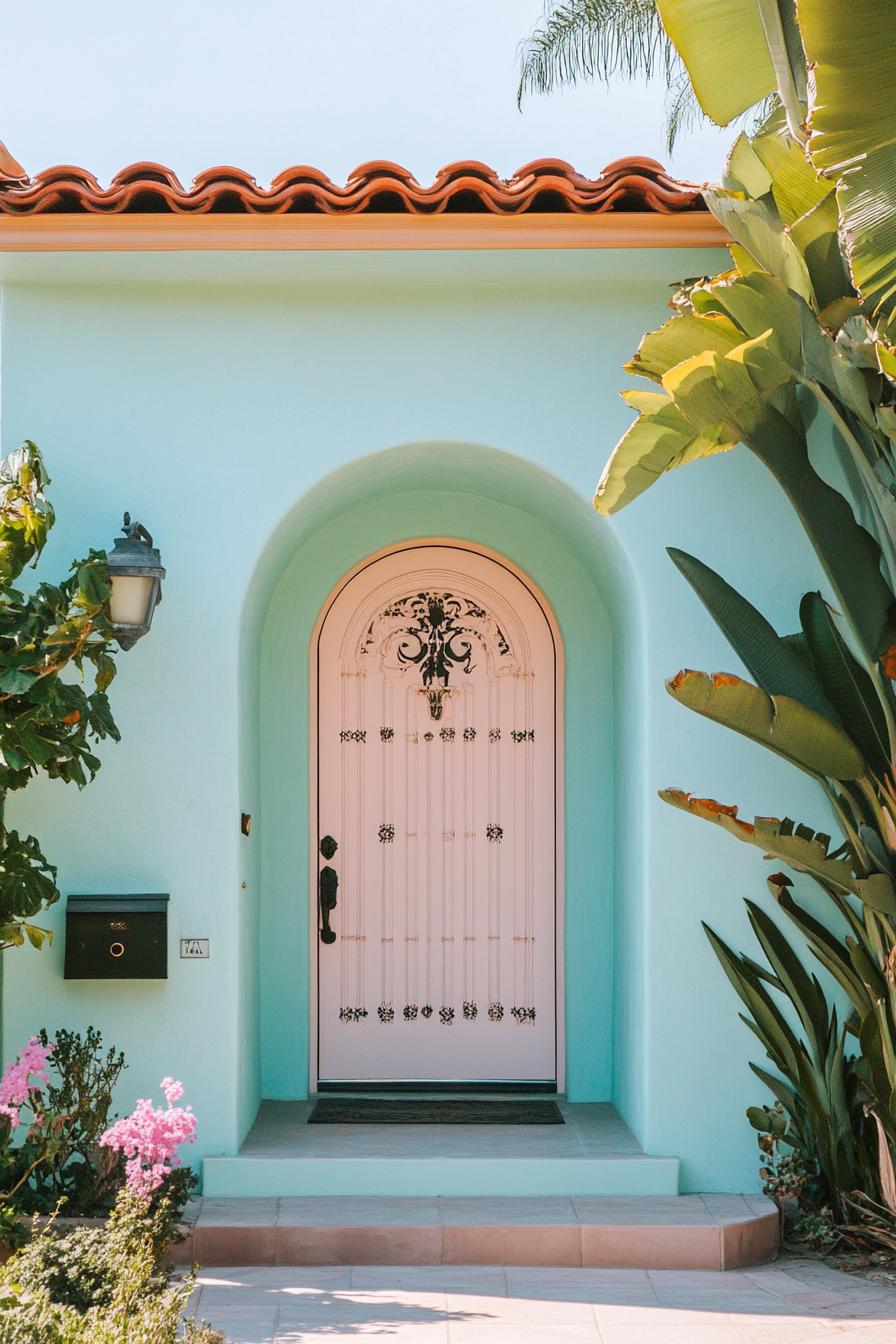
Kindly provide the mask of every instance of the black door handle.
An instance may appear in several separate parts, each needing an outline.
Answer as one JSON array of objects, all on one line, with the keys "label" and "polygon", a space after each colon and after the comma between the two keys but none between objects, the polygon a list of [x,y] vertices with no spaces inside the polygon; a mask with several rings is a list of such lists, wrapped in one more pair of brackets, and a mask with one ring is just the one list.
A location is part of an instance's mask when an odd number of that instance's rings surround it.
[{"label": "black door handle", "polygon": [[[336,934],[330,926],[330,915],[337,905],[338,876],[333,868],[326,866],[319,872],[319,905],[321,921],[320,938],[324,944],[330,945],[336,941]],[[326,860],[332,858],[338,847],[337,842],[327,834],[320,843],[320,852]]]}]

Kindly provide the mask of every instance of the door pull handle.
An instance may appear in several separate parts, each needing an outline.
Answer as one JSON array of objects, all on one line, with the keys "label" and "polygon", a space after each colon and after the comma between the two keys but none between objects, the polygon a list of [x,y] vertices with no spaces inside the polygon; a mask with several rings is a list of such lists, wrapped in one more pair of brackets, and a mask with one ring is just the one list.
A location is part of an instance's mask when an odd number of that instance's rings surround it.
[{"label": "door pull handle", "polygon": [[[337,905],[338,875],[332,867],[326,866],[319,872],[319,906],[321,923],[320,936],[322,944],[331,945],[336,941],[336,934],[330,924],[330,915]],[[326,860],[332,858],[339,846],[329,834],[320,843],[320,852]]]}]

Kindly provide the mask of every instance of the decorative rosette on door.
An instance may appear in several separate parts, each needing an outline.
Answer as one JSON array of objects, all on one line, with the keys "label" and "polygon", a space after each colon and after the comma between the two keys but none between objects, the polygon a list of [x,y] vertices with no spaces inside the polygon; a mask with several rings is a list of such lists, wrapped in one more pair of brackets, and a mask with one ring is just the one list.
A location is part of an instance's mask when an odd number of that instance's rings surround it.
[{"label": "decorative rosette on door", "polygon": [[328,1079],[552,1079],[555,1075],[555,646],[549,621],[537,597],[509,567],[473,549],[432,544],[400,550],[373,562],[352,577],[332,600],[318,642],[319,834],[338,845],[338,854],[320,868],[319,963],[320,1078]]}]

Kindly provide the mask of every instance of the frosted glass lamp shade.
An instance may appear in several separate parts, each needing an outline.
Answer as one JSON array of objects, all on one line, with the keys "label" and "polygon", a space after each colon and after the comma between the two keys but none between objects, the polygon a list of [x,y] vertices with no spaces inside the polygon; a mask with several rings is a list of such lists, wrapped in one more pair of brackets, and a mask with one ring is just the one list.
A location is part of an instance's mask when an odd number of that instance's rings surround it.
[{"label": "frosted glass lamp shade", "polygon": [[117,626],[127,626],[148,625],[151,618],[149,606],[157,581],[152,576],[121,574],[111,579],[110,614],[112,622]]},{"label": "frosted glass lamp shade", "polygon": [[117,641],[123,649],[128,649],[149,630],[157,604],[161,601],[161,581],[165,576],[165,570],[161,564],[159,551],[153,547],[152,537],[141,523],[132,523],[127,512],[124,516],[123,536],[116,539],[114,549],[107,553],[111,590],[109,605],[110,617]]}]

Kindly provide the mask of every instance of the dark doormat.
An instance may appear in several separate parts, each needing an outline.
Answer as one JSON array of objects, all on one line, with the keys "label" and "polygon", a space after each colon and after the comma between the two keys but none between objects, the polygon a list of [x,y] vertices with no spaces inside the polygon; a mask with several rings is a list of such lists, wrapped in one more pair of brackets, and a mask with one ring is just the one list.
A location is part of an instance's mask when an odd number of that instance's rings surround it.
[{"label": "dark doormat", "polygon": [[553,1125],[566,1123],[555,1101],[507,1098],[498,1100],[468,1099],[373,1099],[343,1096],[323,1098],[317,1101],[307,1120],[308,1124],[454,1124]]}]

